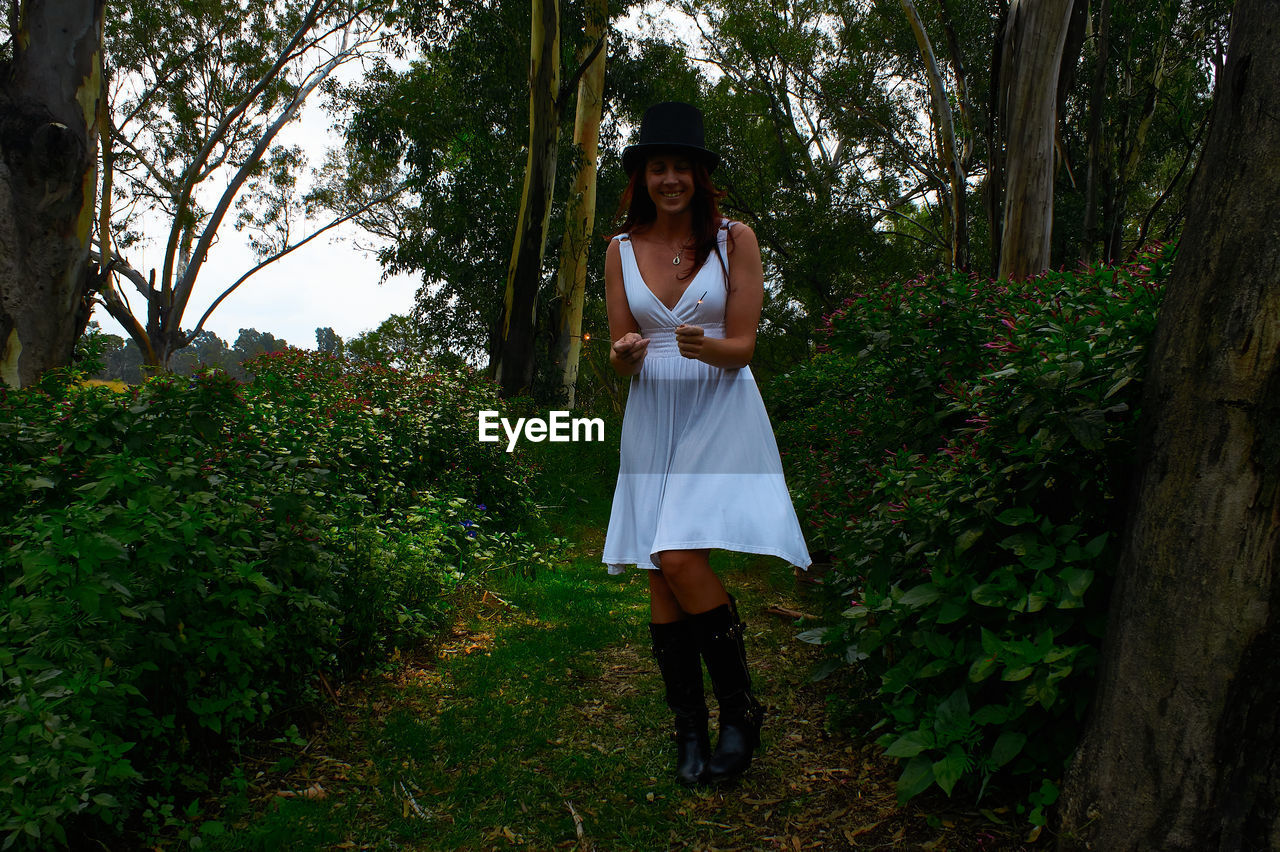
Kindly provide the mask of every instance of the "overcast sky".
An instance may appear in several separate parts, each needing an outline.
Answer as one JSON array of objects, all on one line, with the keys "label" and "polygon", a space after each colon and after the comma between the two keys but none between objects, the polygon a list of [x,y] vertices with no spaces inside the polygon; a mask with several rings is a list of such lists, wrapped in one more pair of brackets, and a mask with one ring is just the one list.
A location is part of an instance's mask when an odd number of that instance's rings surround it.
[{"label": "overcast sky", "polygon": [[[260,270],[219,305],[204,326],[232,345],[241,328],[255,328],[302,348],[316,348],[315,328],[331,327],[345,340],[377,326],[393,313],[405,314],[412,310],[418,280],[417,276],[399,276],[379,285],[382,269],[375,259],[356,248],[350,238],[361,233],[354,225],[332,229],[286,257]],[[257,262],[242,233],[234,229],[235,209],[227,215],[199,276],[183,321],[183,328],[192,328],[215,298]],[[323,151],[339,141],[330,129],[331,117],[321,108],[318,94],[305,107],[301,120],[284,129],[278,139],[285,144],[301,144],[317,165],[323,158]],[[162,265],[166,231],[154,230],[148,233],[152,244],[129,250],[127,260],[145,275]],[[116,279],[139,318],[146,321],[140,294],[128,282]],[[92,316],[107,332],[126,336],[122,327],[99,306]]]}]

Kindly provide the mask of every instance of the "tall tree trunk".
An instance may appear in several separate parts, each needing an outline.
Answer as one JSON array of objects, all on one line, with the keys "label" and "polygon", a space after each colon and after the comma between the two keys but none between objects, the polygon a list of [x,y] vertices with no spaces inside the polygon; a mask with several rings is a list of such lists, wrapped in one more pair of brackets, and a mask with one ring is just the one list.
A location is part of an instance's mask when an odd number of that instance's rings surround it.
[{"label": "tall tree trunk", "polygon": [[1157,330],[1144,400],[1150,431],[1115,588],[1094,712],[1064,788],[1064,848],[1109,850],[1228,850],[1280,848],[1280,476],[1280,157],[1280,53],[1280,4],[1273,0],[1240,0],[1234,11],[1227,65],[1218,82],[1210,135],[1191,191],[1186,229]]},{"label": "tall tree trunk", "polygon": [[[577,378],[582,345],[582,326],[589,245],[595,219],[599,131],[602,114],[606,52],[598,47],[598,53],[579,81],[575,115],[574,142],[581,159],[566,210],[566,222],[562,246],[556,293],[557,316],[555,320],[555,362],[561,366],[562,386],[567,408],[574,409]],[[608,22],[607,0],[591,0],[586,29],[589,44],[582,49],[578,62],[585,62],[592,46],[604,39]]]},{"label": "tall tree trunk", "polygon": [[1167,36],[1162,36],[1153,53],[1153,66],[1141,115],[1132,133],[1128,132],[1133,115],[1126,116],[1125,155],[1119,165],[1114,202],[1110,206],[1110,220],[1104,224],[1107,229],[1106,255],[1109,262],[1116,262],[1125,256],[1124,228],[1129,196],[1136,182],[1136,174],[1145,150],[1145,144],[1156,110],[1165,72],[1165,61],[1168,44]]},{"label": "tall tree trunk", "polygon": [[91,233],[96,213],[98,114],[101,107],[103,0],[25,0],[17,5],[17,30],[12,34],[13,64],[0,81],[0,381],[17,388],[30,385],[48,368],[67,365],[90,314],[89,300],[99,277],[89,261]]},{"label": "tall tree trunk", "polygon": [[968,269],[968,251],[965,173],[956,142],[952,112],[933,49],[922,20],[912,0],[899,0],[915,36],[928,77],[932,108],[939,144],[939,157],[949,182],[948,215],[944,217],[950,226],[948,232],[950,261],[953,268]]},{"label": "tall tree trunk", "polygon": [[510,397],[528,390],[532,384],[536,312],[558,155],[560,112],[558,102],[560,69],[559,0],[533,0],[530,81],[530,127],[526,169],[516,234],[508,270],[501,325],[502,337],[496,365],[496,377],[503,396]]},{"label": "tall tree trunk", "polygon": [[1098,230],[1097,193],[1102,166],[1101,159],[1102,114],[1105,107],[1107,67],[1109,56],[1110,0],[1101,0],[1098,16],[1097,37],[1097,62],[1091,87],[1089,121],[1087,136],[1088,146],[1083,236],[1080,257],[1086,263],[1091,262],[1100,241]]},{"label": "tall tree trunk", "polygon": [[1054,147],[1057,85],[1073,0],[1013,0],[1010,5],[1003,38],[1000,77],[1001,113],[1007,120],[1004,127],[1006,188],[1004,197],[999,278],[1020,279],[1040,273],[1049,266],[1053,207]]}]

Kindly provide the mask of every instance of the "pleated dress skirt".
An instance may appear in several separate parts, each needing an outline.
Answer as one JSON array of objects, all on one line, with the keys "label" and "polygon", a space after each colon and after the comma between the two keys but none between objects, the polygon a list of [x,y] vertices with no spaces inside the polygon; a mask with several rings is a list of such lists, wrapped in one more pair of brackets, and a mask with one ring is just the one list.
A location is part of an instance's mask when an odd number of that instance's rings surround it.
[{"label": "pleated dress skirt", "polygon": [[[777,446],[764,404],[749,367],[723,369],[680,356],[673,331],[681,324],[701,325],[707,337],[724,338],[725,285],[723,267],[714,257],[705,262],[674,308],[667,308],[642,280],[629,240],[620,236],[624,284],[629,306],[649,344],[641,370],[631,381],[620,441],[620,466],[602,558],[611,574],[622,573],[628,566],[659,569],[662,550],[720,549],[776,556],[805,569],[811,561],[785,481]],[[727,229],[721,229],[721,258]]]}]

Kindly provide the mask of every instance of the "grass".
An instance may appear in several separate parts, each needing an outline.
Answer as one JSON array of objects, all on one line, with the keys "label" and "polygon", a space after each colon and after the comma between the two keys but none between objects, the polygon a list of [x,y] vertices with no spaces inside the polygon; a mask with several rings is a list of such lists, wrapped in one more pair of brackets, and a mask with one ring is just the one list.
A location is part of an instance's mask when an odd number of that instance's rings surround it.
[{"label": "grass", "polygon": [[818,660],[817,649],[794,639],[801,625],[789,612],[817,609],[781,561],[716,552],[712,562],[740,601],[758,695],[770,710],[757,760],[741,782],[725,788],[686,790],[673,780],[674,748],[659,676],[648,651],[646,580],[638,572],[610,578],[597,561],[613,483],[616,448],[579,446],[574,457],[543,450],[542,491],[552,495],[545,509],[553,532],[578,542],[573,562],[533,578],[491,574],[458,598],[458,620],[438,642],[338,690],[326,721],[305,744],[246,767],[242,788],[223,798],[219,817],[228,832],[211,845],[223,850],[469,850],[854,849],[1020,849],[1014,833],[975,813],[956,812],[945,799],[925,797],[900,808],[894,792],[895,767],[880,759],[878,747],[831,729],[830,682],[811,684],[808,674]]}]

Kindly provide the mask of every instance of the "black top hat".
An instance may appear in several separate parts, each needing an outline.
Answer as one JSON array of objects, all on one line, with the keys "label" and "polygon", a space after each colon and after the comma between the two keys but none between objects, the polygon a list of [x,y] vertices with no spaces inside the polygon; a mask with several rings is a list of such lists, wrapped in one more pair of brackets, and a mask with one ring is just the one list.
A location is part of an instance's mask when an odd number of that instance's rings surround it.
[{"label": "black top hat", "polygon": [[642,165],[649,154],[662,149],[678,149],[686,151],[702,160],[709,171],[714,170],[720,160],[720,155],[703,147],[705,143],[702,113],[696,107],[682,102],[663,102],[650,107],[643,116],[637,142],[623,150],[623,163],[625,171],[630,175]]}]

